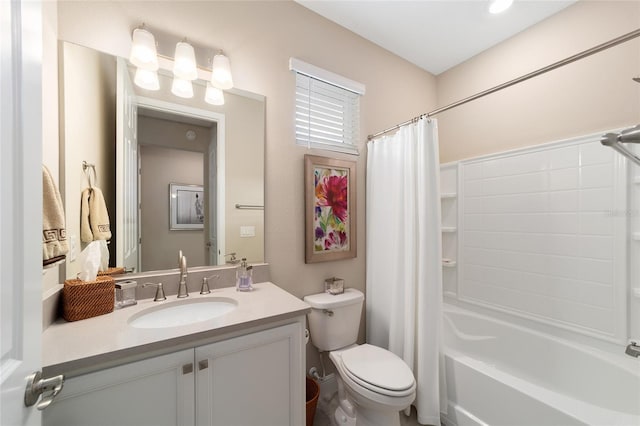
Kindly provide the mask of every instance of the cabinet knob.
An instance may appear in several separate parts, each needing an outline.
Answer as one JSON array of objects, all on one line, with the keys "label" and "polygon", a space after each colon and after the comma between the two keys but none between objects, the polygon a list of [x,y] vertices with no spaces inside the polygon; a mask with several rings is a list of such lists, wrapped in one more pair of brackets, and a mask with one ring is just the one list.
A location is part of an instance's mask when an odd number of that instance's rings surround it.
[{"label": "cabinet knob", "polygon": [[182,366],[182,371],[183,375],[189,374],[193,372],[193,365],[194,364],[190,363]]},{"label": "cabinet knob", "polygon": [[199,370],[203,370],[207,368],[208,368],[208,359],[203,360],[199,361],[198,366],[199,366]]}]

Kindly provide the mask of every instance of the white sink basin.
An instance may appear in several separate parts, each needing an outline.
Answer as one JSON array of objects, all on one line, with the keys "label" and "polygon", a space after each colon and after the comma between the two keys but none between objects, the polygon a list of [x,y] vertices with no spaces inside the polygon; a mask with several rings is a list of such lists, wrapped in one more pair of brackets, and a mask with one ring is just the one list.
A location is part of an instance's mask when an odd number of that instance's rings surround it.
[{"label": "white sink basin", "polygon": [[128,321],[129,325],[135,328],[152,329],[181,326],[206,321],[223,315],[233,310],[237,307],[237,301],[230,298],[218,297],[211,297],[204,299],[200,299],[182,300],[174,302],[165,302],[156,306],[151,307],[132,316]]}]

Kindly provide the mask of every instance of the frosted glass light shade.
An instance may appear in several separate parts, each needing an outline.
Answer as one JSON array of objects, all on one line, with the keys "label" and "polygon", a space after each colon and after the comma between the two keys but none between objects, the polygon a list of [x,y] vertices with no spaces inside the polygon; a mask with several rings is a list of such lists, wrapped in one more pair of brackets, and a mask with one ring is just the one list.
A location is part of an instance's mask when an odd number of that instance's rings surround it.
[{"label": "frosted glass light shade", "polygon": [[211,84],[215,87],[223,90],[227,90],[233,88],[233,83],[229,59],[225,55],[221,54],[216,54],[213,59],[211,79]]},{"label": "frosted glass light shade", "polygon": [[194,49],[188,42],[177,42],[175,50],[173,72],[174,76],[186,80],[193,80],[197,79],[197,69]]},{"label": "frosted glass light shade", "polygon": [[186,98],[193,98],[193,88],[190,80],[181,79],[176,77],[173,79],[171,92],[175,95],[179,97]]},{"label": "frosted glass light shade", "polygon": [[489,12],[493,14],[497,14],[502,12],[506,10],[512,5],[513,1],[514,0],[492,0],[490,3],[489,8]]},{"label": "frosted glass light shade", "polygon": [[133,31],[132,39],[132,43],[129,60],[134,65],[145,70],[156,71],[159,69],[155,39],[152,33],[142,28],[138,28]]},{"label": "frosted glass light shade", "polygon": [[207,88],[205,94],[205,102],[210,104],[219,106],[224,104],[225,100],[224,99],[224,95],[221,89],[212,86],[211,83],[207,83]]},{"label": "frosted glass light shade", "polygon": [[134,83],[139,87],[148,90],[156,91],[160,88],[158,75],[156,71],[145,70],[141,68],[137,68],[134,79]]}]

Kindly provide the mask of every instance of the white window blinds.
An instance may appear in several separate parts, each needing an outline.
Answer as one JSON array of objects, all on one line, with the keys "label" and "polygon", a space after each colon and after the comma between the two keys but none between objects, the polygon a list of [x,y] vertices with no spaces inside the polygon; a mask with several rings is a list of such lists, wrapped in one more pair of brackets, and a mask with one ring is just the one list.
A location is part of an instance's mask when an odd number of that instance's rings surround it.
[{"label": "white window blinds", "polygon": [[343,88],[301,73],[296,71],[295,123],[296,135],[296,142],[300,145],[357,154],[357,143],[359,135],[359,94]]}]

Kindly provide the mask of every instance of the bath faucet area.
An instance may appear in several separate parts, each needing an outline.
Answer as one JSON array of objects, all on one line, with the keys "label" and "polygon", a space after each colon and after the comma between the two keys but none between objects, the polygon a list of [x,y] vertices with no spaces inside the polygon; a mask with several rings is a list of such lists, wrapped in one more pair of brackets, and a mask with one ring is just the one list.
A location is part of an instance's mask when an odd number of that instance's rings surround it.
[{"label": "bath faucet area", "polygon": [[178,290],[177,298],[185,298],[189,296],[188,292],[187,283],[188,270],[187,269],[187,261],[186,256],[182,255],[182,251],[179,251],[179,258],[180,280]]}]

